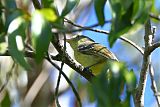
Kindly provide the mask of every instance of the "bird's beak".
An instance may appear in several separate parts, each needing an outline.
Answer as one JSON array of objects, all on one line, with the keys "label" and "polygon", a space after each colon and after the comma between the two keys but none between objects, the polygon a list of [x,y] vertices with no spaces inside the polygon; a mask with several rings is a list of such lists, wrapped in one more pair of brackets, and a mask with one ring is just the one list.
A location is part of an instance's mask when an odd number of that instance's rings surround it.
[{"label": "bird's beak", "polygon": [[65,39],[67,40],[65,41],[69,42],[75,38],[75,36],[72,36]]},{"label": "bird's beak", "polygon": [[[69,41],[73,38],[66,38],[66,42],[71,42]],[[64,39],[63,38],[63,40],[64,40]]]},{"label": "bird's beak", "polygon": [[[67,38],[66,37],[66,42],[68,42],[69,44],[69,42],[77,37],[77,35],[75,36],[71,36]],[[63,38],[63,40],[64,40],[64,39]]]}]

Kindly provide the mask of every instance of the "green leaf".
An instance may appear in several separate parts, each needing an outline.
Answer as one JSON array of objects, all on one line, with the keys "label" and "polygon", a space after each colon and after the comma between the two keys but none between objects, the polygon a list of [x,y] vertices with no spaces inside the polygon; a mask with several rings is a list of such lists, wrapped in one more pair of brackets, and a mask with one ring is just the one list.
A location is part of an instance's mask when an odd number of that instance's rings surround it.
[{"label": "green leaf", "polygon": [[136,86],[136,77],[133,71],[132,69],[130,72],[126,72],[128,71],[124,72],[124,76],[126,81],[127,86],[127,90],[130,92],[133,92],[135,90]]},{"label": "green leaf", "polygon": [[80,0],[67,0],[66,4],[63,10],[62,11],[61,16],[63,17],[69,13],[77,4],[78,6],[78,4]]},{"label": "green leaf", "polygon": [[7,43],[6,42],[2,42],[1,44],[0,42],[0,54],[2,54],[6,52],[7,48]]},{"label": "green leaf", "polygon": [[123,80],[125,83],[127,87],[127,91],[129,92],[133,92],[136,87],[136,77],[133,70],[131,70],[129,71],[126,66],[122,63],[116,62],[110,62],[110,69],[112,72],[112,76],[114,77],[115,76],[116,78],[116,75],[120,75],[123,79]]},{"label": "green leaf", "polygon": [[0,23],[1,29],[0,30],[0,34],[3,32],[5,32],[4,27],[5,29],[4,25],[5,21],[3,15],[6,13],[3,11],[3,7],[0,1]]},{"label": "green leaf", "polygon": [[11,103],[8,93],[6,93],[6,94],[0,105],[3,107],[11,107]]},{"label": "green leaf", "polygon": [[5,25],[5,28],[6,32],[8,28],[10,23],[12,22],[10,21],[12,21],[18,17],[23,15],[24,13],[21,11],[23,10],[17,9],[15,11],[11,12],[10,11],[8,15],[7,13]]},{"label": "green leaf", "polygon": [[52,8],[54,1],[55,0],[41,0],[43,8],[47,8],[51,7]]},{"label": "green leaf", "polygon": [[15,0],[5,0],[4,2],[6,3],[4,3],[6,8],[9,9],[13,10],[16,9],[17,9],[17,8]]},{"label": "green leaf", "polygon": [[145,4],[145,0],[135,0],[134,3],[133,12],[132,16],[132,20],[134,20],[138,18],[139,18],[143,11]]},{"label": "green leaf", "polygon": [[132,26],[131,21],[132,11],[132,7],[133,3],[131,4],[130,2],[130,6],[127,6],[128,7],[127,10],[125,5],[124,7],[121,3],[122,1],[123,0],[118,0],[120,1],[116,0],[116,1],[110,0],[110,4],[113,12],[112,13],[113,20],[112,22],[111,31],[109,35],[109,39],[108,37],[110,45],[111,46],[113,46],[114,42],[116,41],[118,37],[127,32],[131,27]]},{"label": "green leaf", "polygon": [[[121,79],[121,75],[120,75],[116,77],[112,77],[109,79],[107,79],[108,75],[106,73],[105,74],[106,70],[105,68],[105,72],[104,72],[98,76],[95,78],[93,80],[92,88],[91,88],[93,91],[93,95],[91,94],[89,95],[92,95],[92,98],[94,94],[94,96],[96,99],[97,103],[97,107],[117,107],[121,105],[120,99],[118,98],[120,98],[121,90],[121,85],[120,85],[123,81],[123,79]],[[91,90],[90,92],[92,92]]]},{"label": "green leaf", "polygon": [[89,100],[91,103],[95,101],[96,99],[94,94],[93,89],[91,86],[91,84],[86,84],[88,85],[87,89],[89,97]]},{"label": "green leaf", "polygon": [[0,43],[3,42],[7,41],[5,39],[6,34],[3,32],[1,32],[0,35]]},{"label": "green leaf", "polygon": [[[133,71],[129,71],[123,63],[116,62],[114,61],[110,61],[105,67],[102,71],[101,74],[95,77],[92,82],[94,84],[89,84],[88,86],[90,90],[89,89],[89,94],[91,98],[96,98],[97,107],[130,107],[130,100],[131,94],[135,88],[136,83],[136,79],[135,75]],[[124,96],[125,94],[125,98],[121,99],[121,96]],[[127,89],[125,87],[126,85]]]},{"label": "green leaf", "polygon": [[153,1],[149,0],[129,0],[131,1],[125,0],[110,0],[110,4],[112,11],[112,20],[111,31],[109,35],[109,41],[111,48],[119,36],[126,35],[128,34],[129,36],[129,33],[134,31],[135,33],[135,29],[142,26],[148,19],[149,14],[151,7],[153,3]]},{"label": "green leaf", "polygon": [[24,48],[25,32],[26,27],[28,23],[21,17],[17,17],[19,18],[14,19],[9,26],[8,33],[9,34],[8,39],[9,47],[8,45],[9,52],[14,59],[23,67],[28,70],[29,70],[30,67],[25,59],[23,52]]},{"label": "green leaf", "polygon": [[46,17],[46,20],[54,22],[55,20],[56,22],[57,17],[55,13],[52,9],[48,8],[43,8],[45,9],[41,9],[40,12],[43,16],[45,19]]},{"label": "green leaf", "polygon": [[94,6],[96,14],[98,21],[101,26],[104,25],[105,21],[104,10],[105,5],[107,0],[94,0]]},{"label": "green leaf", "polygon": [[32,27],[31,25],[32,35],[32,41],[33,45],[36,50],[36,56],[35,54],[36,62],[39,63],[43,60],[45,53],[46,52],[47,52],[51,38],[52,35],[51,30],[51,26],[47,20],[45,19],[44,15],[41,11],[37,10],[33,13],[32,19],[32,23],[31,21]]}]

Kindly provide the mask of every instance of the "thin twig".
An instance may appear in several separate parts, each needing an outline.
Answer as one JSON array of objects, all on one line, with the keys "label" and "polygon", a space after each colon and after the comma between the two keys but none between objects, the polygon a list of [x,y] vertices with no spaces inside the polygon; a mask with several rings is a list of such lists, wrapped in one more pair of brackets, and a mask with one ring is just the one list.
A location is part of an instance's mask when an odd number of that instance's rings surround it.
[{"label": "thin twig", "polygon": [[[76,24],[70,20],[66,18],[65,17],[65,22],[66,22],[72,25],[83,29],[84,30],[88,30],[101,33],[108,34],[109,34],[109,31],[99,30],[88,27],[84,27],[80,25]],[[72,31],[66,31],[66,33],[72,33]]]},{"label": "thin twig", "polygon": [[11,69],[7,72],[6,76],[6,80],[5,81],[0,88],[0,93],[2,93],[2,92],[5,88],[8,83],[10,78],[12,74],[12,71],[15,66],[15,62],[13,62]]},{"label": "thin twig", "polygon": [[[160,42],[155,43],[154,44],[152,43],[152,45],[150,46],[149,51],[151,54],[155,49],[157,49],[158,47],[160,47]],[[153,33],[153,40],[154,40],[155,34],[156,33],[156,26],[153,26],[152,33]],[[153,42],[153,41],[152,42]]]},{"label": "thin twig", "polygon": [[[61,62],[62,60],[61,65],[61,71],[59,71],[58,79],[57,82],[56,89],[55,93],[57,106],[60,107],[59,101],[58,98],[58,94],[59,88],[61,77],[61,72],[63,68],[64,64],[64,58],[65,58],[64,54],[66,50],[66,35],[64,34],[63,33],[64,37],[64,46],[62,56]],[[58,40],[58,42],[59,42],[59,41]]]},{"label": "thin twig", "polygon": [[[75,29],[69,30],[69,29],[66,31],[64,32],[71,33],[78,32],[86,30],[90,30],[94,28],[94,27],[101,26],[97,23],[98,24],[89,25],[91,26],[86,26],[84,27],[76,24],[71,21],[67,19],[66,19],[63,21],[68,23],[68,21],[70,21],[70,25],[71,24],[75,26],[80,28],[79,29]],[[112,21],[110,20],[106,20],[105,23],[110,23]]]},{"label": "thin twig", "polygon": [[[63,53],[65,54],[64,57],[65,55],[64,61],[66,64],[76,71],[86,79],[91,82],[93,81],[91,81],[94,76],[89,70],[83,69],[85,68],[81,65],[79,65],[74,61],[76,60],[74,60],[69,56],[67,52]],[[59,42],[57,42],[57,38],[58,40],[57,35],[59,34],[54,34],[54,39],[51,40],[53,41],[51,41],[53,45],[59,53],[56,57],[56,59],[60,59],[60,61],[62,56],[63,50],[63,48]],[[50,57],[54,60],[55,56],[51,57],[53,56]]]},{"label": "thin twig", "polygon": [[[36,55],[32,52],[34,51],[28,51],[28,50],[24,52],[25,57],[30,57],[32,58]],[[7,49],[5,53],[0,53],[0,56],[10,56],[10,54],[8,50]]]},{"label": "thin twig", "polygon": [[[80,76],[82,76],[87,79],[87,80],[91,82],[91,79],[94,77],[92,73],[87,71],[84,71],[83,69],[84,67],[80,65],[78,65],[75,63],[73,59],[71,59],[67,53],[65,53],[65,60],[64,62],[76,71],[82,75]],[[62,69],[58,68],[60,67],[51,61],[54,60],[61,61],[61,56],[59,53],[57,56],[49,55],[49,57],[45,57],[45,59],[46,59],[56,68],[60,71]],[[72,83],[65,74],[65,73],[61,71],[62,74],[68,83],[71,87],[77,99],[80,104],[80,107],[82,107],[81,101],[79,96],[74,87]],[[25,51],[24,53],[25,57],[27,57],[34,58],[35,54],[33,51]],[[30,95],[30,93],[34,92],[32,91],[33,92],[28,91],[28,93],[25,98],[24,101],[26,104],[26,99],[28,99]],[[6,53],[2,54],[0,54],[0,56],[10,56],[9,52],[7,50]],[[2,92],[6,85],[7,84],[3,85],[2,85],[0,89],[0,92]],[[32,102],[34,98],[32,98],[31,100],[30,98],[30,102],[27,103],[30,104]],[[34,97],[36,96],[36,92],[34,95]],[[32,86],[35,87],[35,86],[36,85]],[[66,56],[67,54],[68,56]],[[30,90],[32,90],[31,88]]]},{"label": "thin twig", "polygon": [[[151,61],[149,65],[149,74],[150,74],[150,79],[151,79],[151,88],[152,88],[154,94],[158,105],[158,107],[160,107],[160,96],[157,95],[158,94],[157,86],[156,86],[156,83],[154,79],[154,69],[153,69],[153,66],[151,65]],[[153,50],[155,50],[156,48],[154,47],[154,49],[153,49],[153,40],[154,40],[155,34],[156,33],[156,27],[155,26],[152,26],[153,29],[152,29],[152,34],[153,36],[152,36],[152,41],[151,41],[152,42],[149,48],[150,54],[153,52]],[[158,47],[157,47],[158,48]]]},{"label": "thin twig", "polygon": [[[93,81],[91,81],[94,76],[91,72],[86,69],[85,70],[83,66],[76,63],[75,62],[67,53],[66,51],[65,54],[65,61],[64,62],[73,69],[87,80],[91,82]],[[28,50],[24,51],[25,58],[26,57],[34,58],[35,54],[34,52],[30,50]],[[61,59],[62,56],[59,54],[55,55],[57,56],[50,55],[52,60],[61,61],[62,57]],[[2,54],[0,54],[0,56],[10,56],[10,54],[8,50],[4,53]],[[62,49],[63,51],[63,49],[61,46],[60,48],[58,44],[57,47],[55,43],[55,46],[61,50]]]},{"label": "thin twig", "polygon": [[67,76],[66,75],[57,64],[56,64],[51,60],[51,58],[52,60],[51,55],[47,54],[49,55],[45,58],[49,61],[47,62],[50,62],[57,70],[61,71],[61,73],[71,87],[77,99],[80,104],[80,107],[82,107],[81,100],[79,95],[74,86]]},{"label": "thin twig", "polygon": [[160,96],[156,95],[159,94],[156,86],[156,83],[154,79],[154,70],[151,64],[149,64],[149,71],[151,82],[151,88],[153,91],[158,105],[158,107],[160,107]]},{"label": "thin twig", "polygon": [[[97,24],[93,24],[89,26],[86,27],[91,28],[95,27],[100,26],[99,23],[95,23]],[[111,20],[105,20],[105,22],[103,23],[108,24],[106,23],[111,23]]]},{"label": "thin twig", "polygon": [[[58,99],[58,92],[60,83],[61,77],[62,72],[61,72],[63,68],[64,62],[63,63],[64,52],[62,52],[61,62],[62,60],[61,65],[61,69],[60,67],[61,70],[59,72],[56,86],[55,91],[55,97],[56,105],[59,107],[61,107]],[[48,52],[47,54],[48,58],[50,59]],[[59,39],[57,39],[58,44],[59,43]],[[57,36],[57,38],[58,38],[58,37]],[[63,49],[63,51],[64,51],[64,50]]]},{"label": "thin twig", "polygon": [[150,17],[160,21],[160,16],[158,15],[156,15],[152,13],[149,14]]},{"label": "thin twig", "polygon": [[[58,85],[60,81],[60,77],[61,77],[61,72],[62,74],[65,78],[67,82],[69,83],[70,86],[71,86],[74,93],[74,92],[79,102],[82,102],[80,101],[80,98],[78,94],[76,91],[72,83],[70,81],[67,76],[64,74],[64,72],[62,71],[62,68],[64,64],[64,62],[62,61],[62,66],[61,66],[61,69],[60,70],[58,66],[56,66],[56,64],[53,63],[50,59],[50,57],[48,57],[48,61],[53,65],[60,71],[59,77],[58,77],[59,78],[59,82],[57,83],[57,90],[58,90],[59,85]],[[34,6],[36,9],[41,9],[41,6],[38,0],[32,0],[33,3],[34,5]],[[57,102],[58,105],[60,107],[60,104]],[[80,103],[80,107],[81,107],[81,103]],[[57,94],[58,94],[58,91],[57,91]],[[61,54],[64,55],[64,54]],[[66,59],[66,57],[65,58]],[[57,100],[57,101],[59,101]],[[65,49],[64,49],[65,50]],[[65,54],[66,55],[66,54]]]},{"label": "thin twig", "polygon": [[[96,29],[91,28],[82,26],[77,24],[76,24],[70,20],[65,18],[65,21],[73,25],[74,26],[81,28],[84,30],[88,30],[96,32],[101,33],[108,35],[109,33],[109,31],[107,31]],[[143,55],[144,53],[143,49],[137,45],[137,44],[126,38],[122,36],[121,36],[118,38],[128,43],[134,47]],[[70,31],[69,30],[69,32],[70,32]]]},{"label": "thin twig", "polygon": [[150,47],[152,43],[152,38],[153,40],[152,35],[151,26],[150,19],[145,25],[145,37],[144,35],[145,45],[143,58],[142,69],[141,67],[140,77],[137,89],[135,93],[134,99],[135,101],[135,106],[138,107],[144,107],[144,94],[146,85],[147,77],[147,73],[149,72],[147,72],[149,64],[151,61],[150,53],[148,52],[149,48]]},{"label": "thin twig", "polygon": [[41,9],[42,8],[39,1],[37,0],[32,0],[33,4],[36,9]]},{"label": "thin twig", "polygon": [[144,50],[135,43],[132,41],[122,36],[121,36],[118,38],[126,42],[135,48],[143,55],[144,54]]},{"label": "thin twig", "polygon": [[150,50],[150,53],[154,51],[156,49],[160,47],[160,42],[156,42],[158,43],[155,43],[151,46],[149,52]]},{"label": "thin twig", "polygon": [[[57,80],[57,84],[55,90],[55,96],[56,104],[58,107],[62,107],[61,106],[58,99],[58,94],[59,88],[61,77],[61,71],[59,71],[58,79]],[[62,71],[62,66],[61,69]]]}]

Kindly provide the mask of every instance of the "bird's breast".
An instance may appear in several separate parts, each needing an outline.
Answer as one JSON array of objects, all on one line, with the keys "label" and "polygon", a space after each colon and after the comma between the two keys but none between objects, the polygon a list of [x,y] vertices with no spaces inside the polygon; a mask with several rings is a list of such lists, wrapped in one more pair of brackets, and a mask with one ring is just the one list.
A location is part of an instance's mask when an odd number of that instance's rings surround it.
[{"label": "bird's breast", "polygon": [[77,61],[82,65],[85,67],[87,67],[92,66],[88,69],[92,69],[91,70],[94,75],[100,74],[98,73],[101,72],[101,71],[104,67],[105,66],[105,62],[108,60],[104,59],[104,57],[97,56],[93,55],[89,55],[83,54],[79,52],[78,51],[75,55],[75,57],[76,61]]}]

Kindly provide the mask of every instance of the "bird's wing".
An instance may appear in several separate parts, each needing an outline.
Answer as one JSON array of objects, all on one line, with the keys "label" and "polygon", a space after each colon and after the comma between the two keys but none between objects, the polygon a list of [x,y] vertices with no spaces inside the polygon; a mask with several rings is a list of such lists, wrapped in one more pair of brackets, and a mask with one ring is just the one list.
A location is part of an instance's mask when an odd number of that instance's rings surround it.
[{"label": "bird's wing", "polygon": [[90,42],[86,43],[86,41],[84,45],[82,42],[82,44],[78,46],[78,51],[84,54],[92,55],[99,56],[109,59],[115,60],[119,61],[118,60],[115,55],[111,52],[105,47],[99,44],[100,43]]}]

